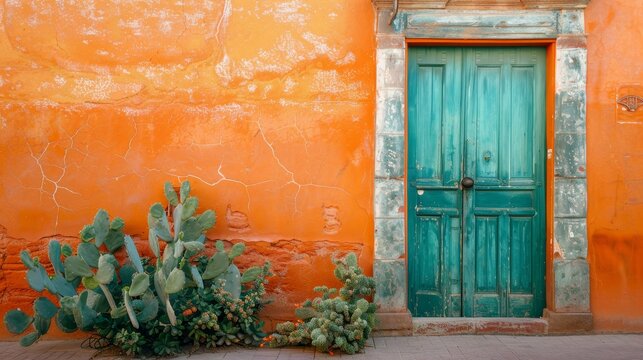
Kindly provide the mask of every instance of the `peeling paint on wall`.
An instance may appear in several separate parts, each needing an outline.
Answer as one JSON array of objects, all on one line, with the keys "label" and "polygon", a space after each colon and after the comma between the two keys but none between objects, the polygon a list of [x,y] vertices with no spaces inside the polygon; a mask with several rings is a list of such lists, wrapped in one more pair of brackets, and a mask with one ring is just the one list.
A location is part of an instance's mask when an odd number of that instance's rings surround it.
[{"label": "peeling paint on wall", "polygon": [[38,256],[52,236],[74,244],[83,225],[90,222],[99,207],[124,218],[127,231],[143,244],[147,233],[145,215],[151,203],[163,200],[162,183],[190,180],[201,209],[214,208],[219,219],[207,238],[246,243],[249,251],[241,267],[270,260],[280,278],[270,281],[274,303],[265,311],[268,319],[292,313],[292,305],[311,295],[312,286],[333,282],[331,258],[355,250],[367,272],[372,268],[373,248],[372,158],[375,66],[373,33],[373,11],[370,1],[333,1],[297,0],[279,2],[188,0],[178,3],[153,0],[140,7],[136,2],[60,1],[6,1],[0,11],[0,138],[5,150],[0,153],[0,199],[4,205],[0,209],[0,314],[11,305],[27,304],[36,294],[27,288],[17,252],[25,246]]}]

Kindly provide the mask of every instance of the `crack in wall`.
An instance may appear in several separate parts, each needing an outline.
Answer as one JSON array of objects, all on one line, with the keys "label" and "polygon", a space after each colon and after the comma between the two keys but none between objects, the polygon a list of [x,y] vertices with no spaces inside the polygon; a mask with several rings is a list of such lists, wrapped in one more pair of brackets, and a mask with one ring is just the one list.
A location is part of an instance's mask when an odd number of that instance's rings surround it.
[{"label": "crack in wall", "polygon": [[138,133],[138,126],[136,120],[132,120],[131,122],[133,126],[134,130],[134,134],[131,137],[128,142],[128,147],[123,156],[121,157],[124,159],[126,159],[132,147],[133,142]]},{"label": "crack in wall", "polygon": [[[216,26],[215,37],[220,46],[224,46],[222,41],[219,37],[221,30],[222,26],[225,28],[227,28],[228,23],[232,10],[231,0],[225,0],[224,8],[220,18]],[[225,53],[225,48],[224,51]]]},{"label": "crack in wall", "polygon": [[[181,175],[168,172],[166,174],[176,178],[179,183],[190,178],[195,179],[206,185],[210,187],[214,187],[223,182],[228,182],[236,184],[243,186],[248,200],[247,205],[247,210],[250,211],[250,204],[251,200],[249,190],[249,188],[272,182],[274,180],[265,180],[254,183],[248,184],[242,181],[235,179],[228,178],[222,171],[223,161],[219,165],[217,169],[217,173],[220,177],[219,179],[213,182],[206,180],[199,176],[192,174]],[[152,170],[160,171],[161,170],[155,169],[147,169]]]},{"label": "crack in wall", "polygon": [[[46,154],[52,142],[48,142],[41,153],[36,156],[30,143],[27,142],[28,149],[31,157],[35,162],[40,172],[41,177],[40,188],[34,189],[40,191],[41,199],[43,194],[46,194],[50,196],[56,208],[55,229],[58,228],[60,212],[61,209],[71,211],[71,209],[61,205],[57,196],[59,190],[63,190],[75,195],[81,195],[80,193],[60,184],[67,172],[68,165],[67,160],[70,149],[75,149],[75,138],[83,127],[79,127],[73,135],[69,139],[71,145],[65,148],[63,158],[62,160],[63,166],[53,165],[46,165],[58,168],[62,171],[56,179],[46,174],[43,162],[43,158]],[[53,185],[53,189],[49,193],[44,186],[48,183]],[[77,151],[86,156],[88,155],[76,149]]]},{"label": "crack in wall", "polygon": [[290,177],[289,181],[282,186],[283,187],[292,184],[298,187],[294,197],[294,206],[295,210],[293,214],[293,217],[299,213],[298,203],[299,193],[303,187],[313,187],[325,189],[330,189],[339,191],[347,195],[351,196],[351,194],[343,188],[335,186],[323,185],[312,183],[299,183],[295,178],[294,172],[289,169],[283,164],[281,160],[277,155],[276,151],[273,145],[267,138],[264,132],[260,123],[256,122],[259,131],[258,131],[267,147],[270,149],[271,154],[273,158],[276,162],[279,167]]}]

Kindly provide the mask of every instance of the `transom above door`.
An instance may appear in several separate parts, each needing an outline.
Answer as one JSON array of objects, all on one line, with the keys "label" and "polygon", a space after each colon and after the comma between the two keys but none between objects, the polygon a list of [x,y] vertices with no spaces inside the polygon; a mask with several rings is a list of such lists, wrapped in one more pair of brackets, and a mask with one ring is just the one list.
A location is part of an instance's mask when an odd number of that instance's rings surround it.
[{"label": "transom above door", "polygon": [[408,242],[409,308],[414,316],[517,317],[539,317],[544,306],[545,230],[545,49],[536,47],[470,48],[433,47],[429,48],[411,47],[408,58]]}]

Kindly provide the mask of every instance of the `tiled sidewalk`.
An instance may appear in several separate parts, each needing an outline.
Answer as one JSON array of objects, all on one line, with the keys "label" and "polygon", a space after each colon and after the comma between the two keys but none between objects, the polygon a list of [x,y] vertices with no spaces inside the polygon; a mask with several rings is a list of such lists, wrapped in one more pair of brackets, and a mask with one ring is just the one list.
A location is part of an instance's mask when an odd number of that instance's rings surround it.
[{"label": "tiled sidewalk", "polygon": [[[446,359],[471,359],[552,360],[556,359],[569,360],[643,360],[643,335],[597,335],[575,336],[506,336],[484,335],[485,336],[399,337],[378,337],[370,342],[364,353],[351,356],[337,354],[332,358],[339,357],[359,360]],[[0,360],[17,359],[60,360],[67,359],[119,359],[119,357],[109,357],[96,353],[92,350],[80,348],[80,341],[42,341],[29,348],[23,348],[14,342],[0,342]],[[176,359],[206,360],[205,359],[271,360],[292,359],[290,360],[330,358],[328,354],[316,353],[312,348],[260,349],[221,348],[212,351],[180,356]]]}]

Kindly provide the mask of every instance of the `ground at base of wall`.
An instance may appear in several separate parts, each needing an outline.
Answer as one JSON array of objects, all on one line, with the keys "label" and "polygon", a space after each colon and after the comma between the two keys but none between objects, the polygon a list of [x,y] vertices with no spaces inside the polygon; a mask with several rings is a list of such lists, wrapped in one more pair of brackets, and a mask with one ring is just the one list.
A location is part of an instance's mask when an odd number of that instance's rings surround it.
[{"label": "ground at base of wall", "polygon": [[[528,359],[605,360],[640,359],[643,352],[643,334],[631,335],[535,336],[469,335],[445,336],[376,337],[369,342],[363,353],[350,356],[337,354],[333,357],[345,357],[353,360],[374,359],[510,359],[515,360]],[[80,348],[81,341],[42,341],[29,348],[23,348],[16,342],[0,342],[0,356],[3,360],[22,359],[53,360],[58,359],[119,359],[114,356],[97,356],[94,350]],[[330,355],[316,352],[310,346],[280,349],[268,349],[222,348],[190,355],[183,355],[175,358],[196,360],[207,359],[258,359],[265,360],[330,358]]]}]

